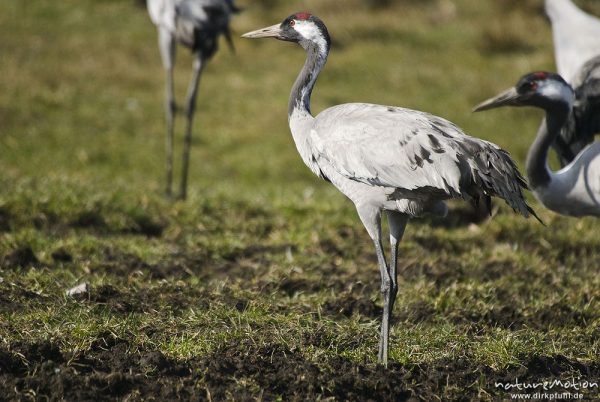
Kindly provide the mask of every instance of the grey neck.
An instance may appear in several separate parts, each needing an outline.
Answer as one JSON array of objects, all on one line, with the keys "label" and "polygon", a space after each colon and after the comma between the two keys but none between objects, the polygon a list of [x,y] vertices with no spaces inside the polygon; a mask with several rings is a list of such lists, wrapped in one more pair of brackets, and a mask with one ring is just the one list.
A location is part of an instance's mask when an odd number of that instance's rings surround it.
[{"label": "grey neck", "polygon": [[546,115],[539,130],[535,140],[530,148],[527,156],[526,167],[529,183],[532,188],[542,187],[548,185],[551,180],[551,172],[547,164],[548,152],[553,142],[560,133],[562,128],[565,124],[569,114],[569,107],[563,103],[545,107]]},{"label": "grey neck", "polygon": [[327,59],[329,49],[321,49],[315,42],[308,42],[305,46],[307,57],[303,68],[297,78],[291,92],[288,108],[288,117],[291,117],[294,111],[298,109],[311,115],[310,106],[310,98],[318,76],[325,64]]}]

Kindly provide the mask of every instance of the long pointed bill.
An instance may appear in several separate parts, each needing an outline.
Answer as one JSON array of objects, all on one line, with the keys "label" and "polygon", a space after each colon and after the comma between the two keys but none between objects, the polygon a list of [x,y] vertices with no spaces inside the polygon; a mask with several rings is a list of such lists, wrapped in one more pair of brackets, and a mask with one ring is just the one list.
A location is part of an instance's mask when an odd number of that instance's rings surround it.
[{"label": "long pointed bill", "polygon": [[517,92],[516,88],[511,88],[498,95],[483,102],[476,106],[473,110],[474,112],[478,112],[496,108],[504,106],[519,106],[519,99],[521,95]]},{"label": "long pointed bill", "polygon": [[282,39],[282,32],[279,24],[271,26],[243,34],[242,38],[256,39],[259,38],[267,38],[272,37],[278,39]]}]

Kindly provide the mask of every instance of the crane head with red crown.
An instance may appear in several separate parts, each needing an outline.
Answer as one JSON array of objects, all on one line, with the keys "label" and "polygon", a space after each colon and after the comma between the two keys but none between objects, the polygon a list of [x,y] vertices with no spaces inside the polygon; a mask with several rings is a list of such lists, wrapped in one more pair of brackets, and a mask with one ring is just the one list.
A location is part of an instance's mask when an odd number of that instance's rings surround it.
[{"label": "crane head with red crown", "polygon": [[515,86],[484,102],[477,106],[473,111],[480,111],[487,110],[504,106],[534,106],[544,108],[550,107],[568,110],[572,107],[574,100],[574,92],[570,85],[559,75],[554,73],[542,71],[527,74],[520,78]]},{"label": "crane head with red crown", "polygon": [[281,24],[277,24],[244,34],[242,37],[247,38],[266,38],[270,37],[285,41],[295,42],[300,44],[303,48],[308,49],[315,46],[322,53],[327,53],[331,45],[330,37],[327,29],[323,22],[317,17],[307,12],[298,12],[287,17]]}]

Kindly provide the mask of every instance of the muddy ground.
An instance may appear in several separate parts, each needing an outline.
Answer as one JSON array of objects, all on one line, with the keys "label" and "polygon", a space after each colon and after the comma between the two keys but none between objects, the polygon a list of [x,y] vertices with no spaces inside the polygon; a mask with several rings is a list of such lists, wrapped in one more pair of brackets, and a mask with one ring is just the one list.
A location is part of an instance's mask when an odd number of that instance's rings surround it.
[{"label": "muddy ground", "polygon": [[440,389],[447,388],[451,377],[450,395],[456,400],[478,400],[483,386],[497,400],[509,397],[505,391],[495,390],[487,384],[514,382],[517,377],[522,382],[539,382],[545,379],[568,378],[599,378],[600,365],[596,363],[587,365],[572,361],[563,356],[528,358],[525,365],[497,371],[485,366],[474,366],[466,360],[442,360],[426,365],[410,366],[392,363],[388,369],[371,365],[356,364],[342,358],[332,358],[318,364],[306,360],[298,350],[290,350],[279,344],[256,348],[250,341],[224,345],[208,356],[184,361],[174,361],[155,351],[138,350],[134,352],[126,340],[114,338],[108,334],[96,342],[90,350],[82,353],[63,353],[52,343],[16,344],[0,348],[0,390],[6,400],[28,399],[41,400],[221,400],[229,399],[242,400],[308,400],[332,398],[336,400],[397,401],[436,400]]},{"label": "muddy ground", "polygon": [[[498,370],[466,358],[437,360],[426,364],[403,364],[392,361],[388,369],[366,362],[360,364],[339,356],[326,356],[318,361],[308,359],[303,352],[307,347],[325,348],[333,342],[326,333],[317,328],[297,343],[303,348],[292,348],[280,343],[258,344],[250,339],[221,344],[207,355],[189,359],[178,360],[110,333],[101,333],[86,350],[65,353],[55,342],[10,342],[0,345],[0,394],[4,400],[243,400],[314,400],[431,401],[443,396],[448,399],[468,401],[482,398],[502,400],[508,397],[508,392],[494,387],[494,383],[529,382],[573,378],[600,379],[600,362],[582,363],[559,354],[554,356],[523,355],[521,364]],[[212,303],[225,303],[243,313],[251,302],[224,289],[217,294],[208,285],[196,287],[166,283],[159,287],[125,290],[109,284],[94,287],[90,292],[76,298],[76,302],[89,306],[100,306],[118,315],[139,314],[166,306],[176,313],[191,308],[208,309]],[[498,290],[498,308],[481,314],[459,310],[450,314],[449,320],[475,336],[494,327],[516,330],[529,326],[541,329],[582,327],[594,316],[587,317],[562,303],[525,314],[510,305],[510,295]],[[176,255],[167,263],[150,264],[132,255],[113,249],[103,251],[103,260],[90,266],[91,272],[125,277],[133,272],[143,272],[151,281],[196,276],[205,280],[215,273],[213,266],[208,272],[198,268],[206,265],[199,255]],[[357,316],[364,320],[380,319],[381,307],[366,296],[376,290],[377,281],[369,281],[366,273],[353,278],[332,268],[325,285],[337,291],[321,305],[321,314],[333,320],[342,320]],[[316,293],[322,289],[323,281],[303,278],[284,278],[277,282],[249,281],[257,272],[239,267],[264,265],[268,252],[283,252],[287,246],[275,250],[251,248],[234,253],[222,260],[218,273],[250,282],[249,289],[257,294],[264,292],[290,297],[299,292]],[[403,271],[402,279],[406,284],[429,278],[442,287],[460,279],[465,273],[459,270],[449,271],[426,266]],[[9,298],[0,295],[0,310],[17,313],[27,304],[39,307],[57,302],[54,298],[14,288]],[[415,325],[421,323],[435,323],[438,315],[428,303],[417,302],[399,311],[394,320],[397,325]],[[25,266],[47,269],[29,248],[19,248],[3,258],[3,269],[18,270]],[[469,275],[483,281],[512,273],[510,267],[493,264]],[[51,256],[55,264],[70,263],[73,257],[65,250],[58,250]],[[5,330],[10,333],[10,323],[1,323]],[[325,245],[326,252],[335,253],[331,245]],[[148,327],[148,336],[152,337],[154,329]]]}]

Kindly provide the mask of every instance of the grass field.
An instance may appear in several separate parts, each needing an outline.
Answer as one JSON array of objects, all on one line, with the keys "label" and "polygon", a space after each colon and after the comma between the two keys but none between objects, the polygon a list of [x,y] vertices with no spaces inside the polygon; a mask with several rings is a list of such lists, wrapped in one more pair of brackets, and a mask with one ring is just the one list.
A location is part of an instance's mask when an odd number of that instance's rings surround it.
[{"label": "grass field", "polygon": [[[313,96],[314,112],[342,102],[365,101],[424,109],[454,121],[472,135],[493,141],[511,152],[521,167],[542,113],[524,108],[471,115],[471,106],[513,84],[524,72],[554,69],[550,29],[542,13],[542,0],[343,0],[239,0],[245,11],[233,20],[236,54],[223,47],[210,63],[201,81],[188,201],[171,203],[162,198],[164,167],[163,77],[154,29],[144,9],[131,0],[11,1],[0,1],[0,400],[164,400],[179,399],[234,400],[501,400],[511,396],[494,383],[571,379],[600,382],[600,234],[597,220],[560,218],[530,199],[547,226],[516,216],[502,203],[492,220],[471,225],[469,207],[455,202],[448,218],[411,221],[400,249],[400,287],[391,337],[391,363],[387,371],[376,364],[380,308],[379,277],[372,245],[351,204],[331,186],[313,176],[297,154],[287,126],[287,95],[305,55],[291,43],[237,40],[241,33],[276,23],[296,10],[307,9],[323,18],[335,40],[331,55]],[[190,54],[180,48],[176,74],[178,99],[182,100],[190,72]],[[91,288],[84,296],[66,297],[65,290],[84,282]],[[600,16],[600,2],[588,0],[577,4]],[[588,400],[600,397],[597,389],[581,391]],[[175,127],[181,139],[183,120]]]}]

